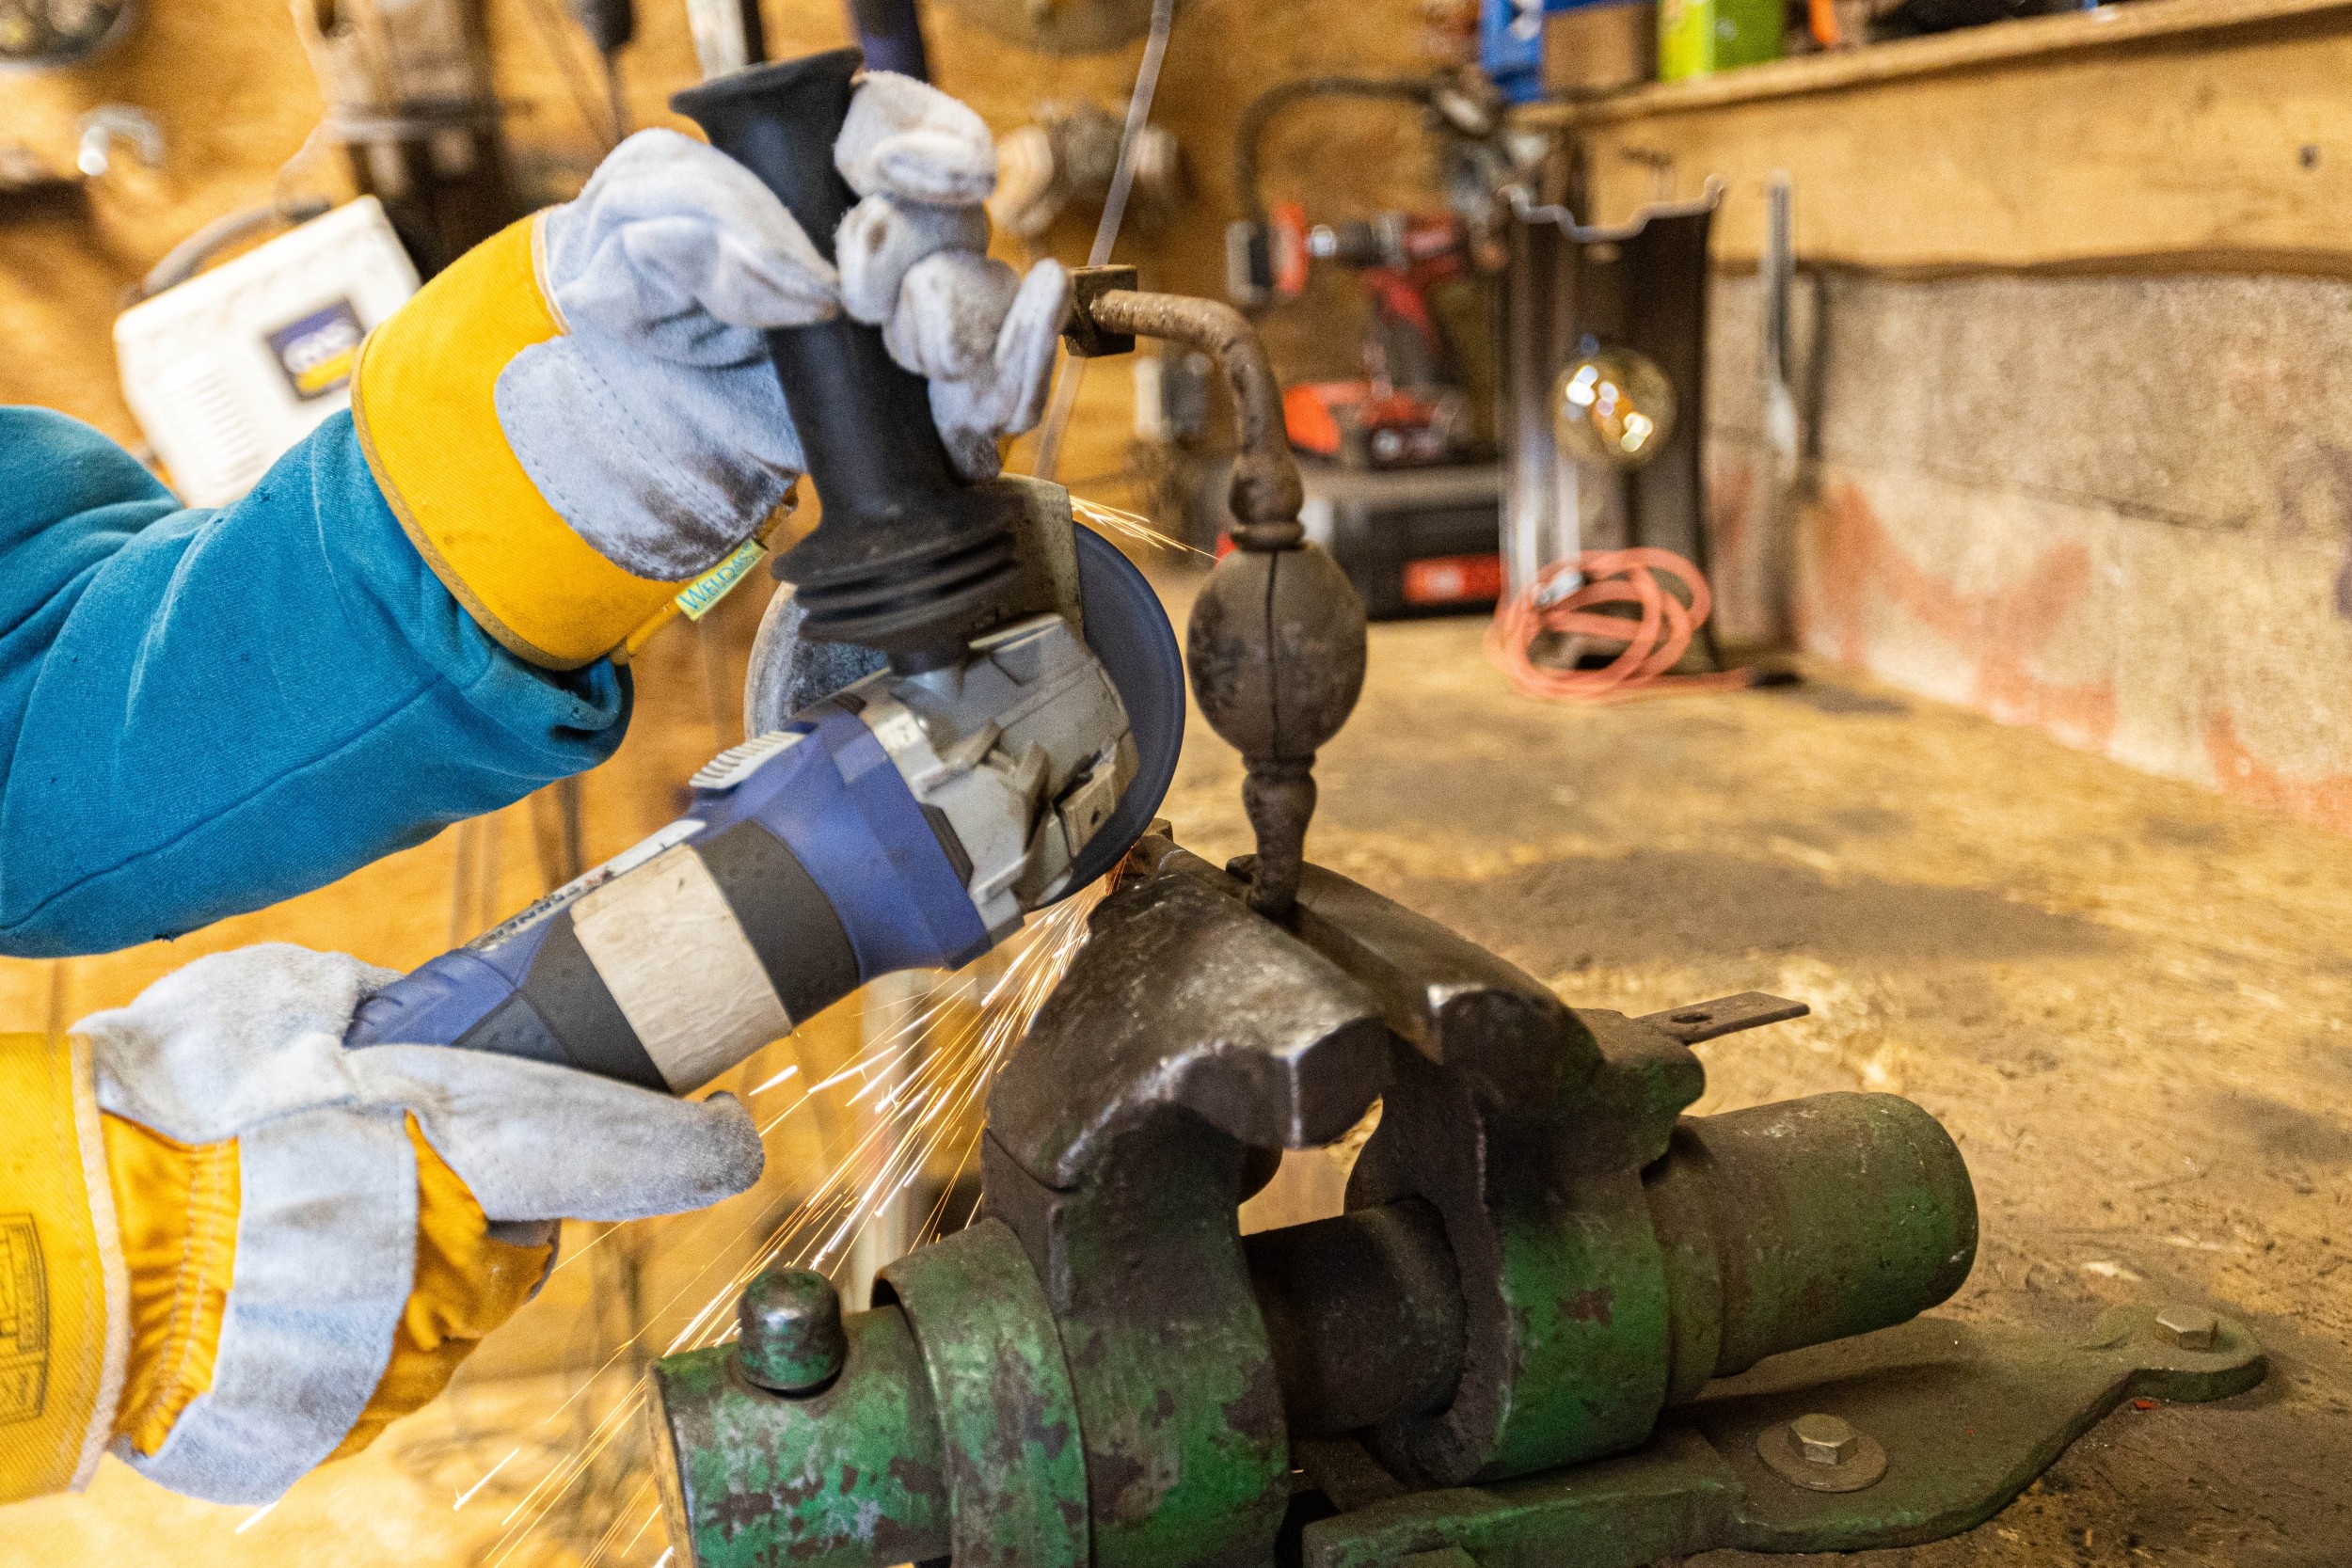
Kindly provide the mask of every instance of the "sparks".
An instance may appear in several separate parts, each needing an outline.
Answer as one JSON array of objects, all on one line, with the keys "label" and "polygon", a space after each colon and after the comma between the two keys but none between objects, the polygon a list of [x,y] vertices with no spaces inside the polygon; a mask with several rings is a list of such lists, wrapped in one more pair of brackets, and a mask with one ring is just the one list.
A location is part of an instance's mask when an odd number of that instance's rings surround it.
[{"label": "sparks", "polygon": [[[553,1432],[558,1419],[626,1373],[622,1393],[512,1506],[485,1561],[491,1568],[507,1563],[563,1508],[580,1513],[596,1492],[627,1499],[617,1511],[572,1520],[586,1565],[628,1557],[657,1518],[641,1452],[613,1446],[640,1430],[649,1383],[646,1357],[720,1344],[736,1333],[734,1303],[749,1281],[771,1265],[813,1266],[847,1256],[927,1176],[940,1180],[939,1195],[912,1227],[912,1245],[934,1240],[950,1222],[954,1187],[977,1157],[988,1093],[997,1074],[1085,940],[1088,914],[1105,890],[1098,884],[1033,919],[971,973],[936,975],[901,997],[873,1000],[849,1015],[864,1039],[849,1061],[823,1053],[824,1026],[805,1026],[777,1047],[797,1055],[745,1097],[795,1082],[800,1092],[760,1129],[764,1135],[803,1124],[824,1160],[790,1208],[744,1217],[730,1205],[671,1222],[664,1249],[707,1259],[661,1301],[646,1303],[619,1344],[533,1430]],[[625,1481],[596,1466],[609,1451],[629,1469]],[[511,1453],[458,1499],[460,1508],[516,1455]],[[619,1230],[602,1231],[565,1261],[583,1256]],[[1121,513],[1120,531],[1150,529],[1143,519]],[[669,1568],[674,1546],[652,1566]]]},{"label": "sparks", "polygon": [[1212,561],[1216,558],[1209,552],[1163,531],[1148,517],[1135,512],[1074,496],[1070,497],[1073,513],[1100,531],[1123,535],[1152,545],[1185,552]]},{"label": "sparks", "polygon": [[498,1473],[521,1453],[522,1449],[518,1445],[497,1463],[471,1486],[457,1496],[453,1505],[453,1511],[462,1510]]}]

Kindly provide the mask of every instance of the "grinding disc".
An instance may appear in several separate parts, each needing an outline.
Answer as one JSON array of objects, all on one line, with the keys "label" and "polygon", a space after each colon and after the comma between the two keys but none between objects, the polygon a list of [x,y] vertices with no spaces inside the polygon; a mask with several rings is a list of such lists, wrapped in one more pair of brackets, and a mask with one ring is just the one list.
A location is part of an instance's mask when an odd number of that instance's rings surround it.
[{"label": "grinding disc", "polygon": [[1137,772],[1111,816],[1077,856],[1066,895],[1111,872],[1148,829],[1171,784],[1182,746],[1186,711],[1184,665],[1170,624],[1157,595],[1140,570],[1109,542],[1082,524],[1074,529],[1087,641],[1118,689],[1128,715],[1137,754]]}]

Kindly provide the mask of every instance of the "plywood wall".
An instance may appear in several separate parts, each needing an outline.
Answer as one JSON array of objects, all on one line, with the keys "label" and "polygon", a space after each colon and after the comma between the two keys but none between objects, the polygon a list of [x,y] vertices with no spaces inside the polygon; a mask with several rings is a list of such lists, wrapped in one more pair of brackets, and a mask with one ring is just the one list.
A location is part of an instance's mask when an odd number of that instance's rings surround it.
[{"label": "plywood wall", "polygon": [[1777,172],[1794,182],[1797,253],[1812,262],[1939,276],[1963,271],[2352,273],[2343,214],[2352,191],[2352,8],[2320,0],[2168,0],[2041,17],[1647,88],[1601,104],[1539,110],[1539,121],[1571,127],[1581,145],[1593,220],[1621,223],[1655,196],[1660,170],[1676,195],[1695,196],[1711,176],[1725,187],[1714,238],[1718,262],[1752,263],[1763,244],[1766,182]]},{"label": "plywood wall", "polygon": [[[268,200],[275,186],[338,195],[349,189],[339,149],[309,142],[323,104],[281,0],[174,0],[150,6],[133,36],[104,57],[70,71],[0,77],[0,140],[24,141],[58,167],[71,167],[75,117],[101,102],[129,102],[154,117],[169,143],[162,171],[124,167],[91,184],[84,210],[0,221],[0,402],[44,404],[70,411],[127,440],[136,434],[117,385],[108,332],[125,290],[174,244],[209,218]],[[1426,67],[1419,0],[1193,0],[1182,7],[1160,90],[1158,118],[1181,135],[1199,192],[1173,229],[1123,245],[1120,259],[1143,262],[1153,286],[1213,293],[1221,288],[1223,226],[1231,214],[1232,119],[1258,91],[1293,76],[1317,72],[1416,73]],[[595,86],[594,60],[556,0],[488,0],[488,27],[516,176],[543,200],[573,190],[604,150],[603,134],[569,86],[574,76]],[[1409,107],[1310,105],[1284,119],[1272,138],[1275,194],[1311,195],[1318,209],[1345,216],[1430,196],[1430,158]],[[936,78],[1003,130],[1028,119],[1039,101],[1080,96],[1122,103],[1141,45],[1094,57],[1056,57],[1015,50],[933,3],[925,12]],[[672,123],[664,100],[697,75],[681,0],[640,0],[639,39],[624,55],[630,105],[639,124]],[[1351,303],[1343,290],[1320,311],[1272,324],[1279,349],[1306,373],[1347,368],[1355,341]],[[767,0],[765,19],[771,55],[780,58],[849,42],[844,0]],[[1052,238],[1064,260],[1082,260],[1092,215],[1068,218]]]}]

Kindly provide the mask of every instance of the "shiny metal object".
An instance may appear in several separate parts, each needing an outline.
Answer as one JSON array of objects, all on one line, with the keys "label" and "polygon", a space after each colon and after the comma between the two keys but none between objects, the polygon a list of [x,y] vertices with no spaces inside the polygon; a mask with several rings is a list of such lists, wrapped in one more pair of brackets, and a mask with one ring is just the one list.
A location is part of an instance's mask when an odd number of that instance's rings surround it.
[{"label": "shiny metal object", "polygon": [[1804,1459],[1815,1465],[1836,1465],[1851,1458],[1859,1449],[1858,1433],[1841,1418],[1819,1414],[1808,1414],[1790,1423],[1789,1432]]},{"label": "shiny metal object", "polygon": [[1654,360],[1630,349],[1597,347],[1565,365],[1552,386],[1551,407],[1555,438],[1563,450],[1588,463],[1629,471],[1646,466],[1664,449],[1676,429],[1677,405],[1673,385]]},{"label": "shiny metal object", "polygon": [[1889,1461],[1884,1446],[1839,1416],[1811,1412],[1769,1427],[1756,1435],[1755,1452],[1773,1474],[1794,1486],[1814,1492],[1836,1494],[1863,1492],[1878,1484],[1887,1475]]},{"label": "shiny metal object", "polygon": [[2159,1309],[2153,1320],[2153,1326],[2159,1338],[2169,1344],[2192,1352],[2209,1352],[2215,1347],[2218,1335],[2218,1320],[2213,1312],[2201,1307],[2178,1305],[2168,1305]]},{"label": "shiny metal object", "polygon": [[167,151],[163,132],[144,110],[126,103],[108,103],[86,112],[77,119],[76,166],[85,177],[97,180],[111,171],[116,142],[128,145],[143,167],[161,168]]}]

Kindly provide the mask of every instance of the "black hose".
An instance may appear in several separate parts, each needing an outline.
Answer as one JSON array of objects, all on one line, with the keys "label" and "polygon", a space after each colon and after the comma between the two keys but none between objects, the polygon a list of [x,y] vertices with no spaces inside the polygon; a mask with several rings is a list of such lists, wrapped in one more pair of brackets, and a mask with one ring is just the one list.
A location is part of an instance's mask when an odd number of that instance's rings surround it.
[{"label": "black hose", "polygon": [[1426,78],[1375,78],[1327,76],[1302,79],[1279,85],[1263,93],[1247,106],[1236,122],[1233,181],[1247,218],[1262,224],[1267,216],[1260,186],[1260,151],[1265,127],[1277,114],[1298,102],[1325,96],[1394,100],[1428,105],[1435,98],[1436,85]]},{"label": "black hose", "polygon": [[852,27],[868,70],[892,71],[929,83],[928,51],[914,0],[850,0],[848,8]]},{"label": "black hose", "polygon": [[568,0],[572,15],[600,57],[614,146],[630,134],[631,120],[623,86],[618,54],[634,40],[637,21],[634,0]]}]

